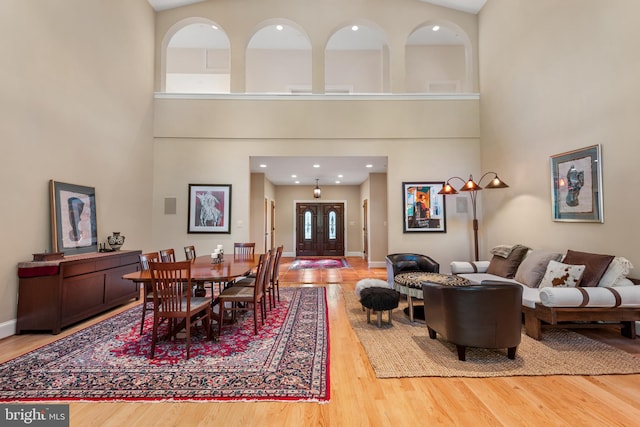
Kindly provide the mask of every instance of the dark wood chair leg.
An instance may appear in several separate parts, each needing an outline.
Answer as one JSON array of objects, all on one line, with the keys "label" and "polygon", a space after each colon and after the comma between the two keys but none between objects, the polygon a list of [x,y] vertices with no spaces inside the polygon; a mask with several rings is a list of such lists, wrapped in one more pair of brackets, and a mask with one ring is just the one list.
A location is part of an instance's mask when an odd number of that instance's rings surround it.
[{"label": "dark wood chair leg", "polygon": [[458,355],[458,359],[461,361],[465,361],[466,359],[466,346],[456,344],[457,351]]},{"label": "dark wood chair leg", "polygon": [[516,352],[517,350],[517,346],[513,347],[509,347],[508,350],[507,355],[509,359],[515,359]]}]

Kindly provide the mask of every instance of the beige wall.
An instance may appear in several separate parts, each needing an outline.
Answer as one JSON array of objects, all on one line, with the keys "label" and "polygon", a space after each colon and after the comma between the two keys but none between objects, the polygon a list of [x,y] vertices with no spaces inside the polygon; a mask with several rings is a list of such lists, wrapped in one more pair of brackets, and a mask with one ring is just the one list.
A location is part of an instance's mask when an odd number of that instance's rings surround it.
[{"label": "beige wall", "polygon": [[13,333],[17,307],[17,263],[30,260],[33,253],[51,250],[48,181],[53,180],[96,188],[98,237],[101,243],[114,231],[120,231],[126,238],[124,249],[149,249],[151,230],[152,154],[154,13],[145,0],[108,1],[92,0],[66,0],[63,8],[59,3],[36,0],[5,0],[0,3],[0,55],[3,59],[0,69],[0,114],[3,118],[0,133],[3,166],[0,171],[4,207],[0,224],[4,244],[0,250],[0,336]]},{"label": "beige wall", "polygon": [[[637,196],[640,177],[636,172],[640,149],[638,138],[640,56],[638,52],[640,3],[633,0],[569,0],[560,2],[555,0],[490,0],[480,14],[482,166],[484,170],[499,170],[501,177],[511,185],[510,191],[485,193],[485,218],[481,226],[485,251],[492,245],[510,242],[560,250],[571,249],[623,255],[631,260],[636,268],[631,275],[638,278],[640,229],[637,225],[637,213],[640,208],[640,200]],[[549,156],[595,144],[602,144],[604,224],[552,222],[551,215]]]}]

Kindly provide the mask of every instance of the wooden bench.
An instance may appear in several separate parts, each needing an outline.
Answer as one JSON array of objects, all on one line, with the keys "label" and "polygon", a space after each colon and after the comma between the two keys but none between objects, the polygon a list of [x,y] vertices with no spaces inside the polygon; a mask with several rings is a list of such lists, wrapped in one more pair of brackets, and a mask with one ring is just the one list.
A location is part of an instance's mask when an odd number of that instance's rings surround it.
[{"label": "wooden bench", "polygon": [[[537,340],[542,339],[542,328],[591,328],[607,326],[619,326],[624,337],[636,339],[636,321],[640,321],[640,308],[606,308],[584,307],[547,307],[538,302],[535,309],[523,306],[522,309],[524,316],[526,334]],[[631,279],[635,285],[640,285],[640,279]]]}]

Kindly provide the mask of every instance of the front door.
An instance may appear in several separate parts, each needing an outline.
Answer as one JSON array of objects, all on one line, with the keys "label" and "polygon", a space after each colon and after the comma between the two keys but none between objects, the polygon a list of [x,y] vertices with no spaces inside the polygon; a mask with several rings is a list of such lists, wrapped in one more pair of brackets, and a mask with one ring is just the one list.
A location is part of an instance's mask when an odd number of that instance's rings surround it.
[{"label": "front door", "polygon": [[344,203],[296,203],[296,256],[344,256]]}]

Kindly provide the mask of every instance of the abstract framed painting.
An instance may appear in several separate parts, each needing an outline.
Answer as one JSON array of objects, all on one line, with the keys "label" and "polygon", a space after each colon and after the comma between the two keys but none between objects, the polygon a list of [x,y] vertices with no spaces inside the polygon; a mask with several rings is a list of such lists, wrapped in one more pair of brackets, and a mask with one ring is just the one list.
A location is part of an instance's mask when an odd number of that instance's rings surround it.
[{"label": "abstract framed painting", "polygon": [[554,221],[567,222],[604,222],[603,213],[602,170],[601,147],[599,144],[551,156],[550,161],[552,200],[552,215]]},{"label": "abstract framed painting", "polygon": [[446,222],[444,196],[437,193],[445,186],[443,181],[437,182],[402,182],[403,206],[403,230],[405,233],[416,232],[446,232]]},{"label": "abstract framed painting", "polygon": [[230,233],[231,211],[231,185],[221,184],[189,184],[188,233]]},{"label": "abstract framed painting", "polygon": [[93,252],[97,252],[98,248],[96,209],[96,197],[95,188],[91,187],[64,183],[50,180],[51,231],[52,237],[52,252],[62,252],[68,255]]}]

